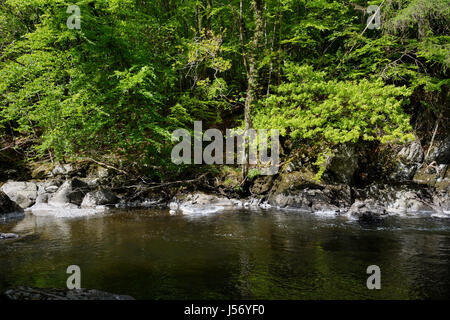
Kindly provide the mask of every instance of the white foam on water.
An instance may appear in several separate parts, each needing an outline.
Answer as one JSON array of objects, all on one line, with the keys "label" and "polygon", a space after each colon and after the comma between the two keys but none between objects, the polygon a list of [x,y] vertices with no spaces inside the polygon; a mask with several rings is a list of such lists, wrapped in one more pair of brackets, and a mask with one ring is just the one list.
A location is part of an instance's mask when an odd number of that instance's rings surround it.
[{"label": "white foam on water", "polygon": [[104,206],[98,206],[94,208],[80,208],[76,205],[70,204],[63,206],[58,207],[54,206],[44,203],[34,205],[26,210],[36,216],[48,216],[60,218],[70,218],[88,216],[97,214],[105,212],[108,209]]},{"label": "white foam on water", "polygon": [[265,202],[260,204],[259,203],[259,207],[262,209],[268,209],[272,208],[272,205],[268,204],[270,203]]},{"label": "white foam on water", "polygon": [[450,218],[450,211],[444,210],[440,213],[440,212],[433,213],[431,216],[431,217],[444,218]]},{"label": "white foam on water", "polygon": [[318,211],[314,211],[313,214],[320,217],[327,218],[334,218],[338,216],[338,213],[334,210],[320,210]]},{"label": "white foam on water", "polygon": [[419,211],[410,211],[406,212],[403,210],[389,210],[387,211],[389,216],[394,216],[404,218],[418,218],[429,217],[433,217],[438,212],[432,211],[421,210]]},{"label": "white foam on water", "polygon": [[181,210],[183,214],[190,215],[206,215],[216,213],[224,210],[225,208],[222,206],[199,206],[182,205],[179,209]]}]

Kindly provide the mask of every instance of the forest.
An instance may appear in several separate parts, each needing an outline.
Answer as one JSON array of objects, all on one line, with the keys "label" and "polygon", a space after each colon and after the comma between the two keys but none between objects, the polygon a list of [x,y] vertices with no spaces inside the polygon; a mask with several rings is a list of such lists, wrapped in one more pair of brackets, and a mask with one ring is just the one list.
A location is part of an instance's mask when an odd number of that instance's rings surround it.
[{"label": "forest", "polygon": [[[280,300],[450,300],[450,0],[0,0],[0,303],[9,300],[184,300],[178,304],[161,304],[163,315],[246,315],[283,318],[283,312],[304,310],[305,304],[283,304]],[[316,315],[324,310],[335,313],[339,304],[348,315],[349,305],[332,302],[331,308],[308,304]],[[144,313],[154,315],[158,305],[154,302]],[[239,132],[249,133],[248,141],[241,137],[233,138]],[[230,300],[222,305],[201,300]],[[12,303],[15,315],[23,309]]]},{"label": "forest", "polygon": [[[382,177],[389,166],[385,156],[409,141],[417,140],[425,151],[436,140],[443,139],[448,133],[450,106],[448,93],[450,57],[450,4],[448,0],[385,0],[379,1],[313,0],[85,0],[72,3],[60,0],[0,0],[0,163],[3,179],[10,178],[19,167],[27,168],[30,163],[92,159],[129,173],[159,181],[168,181],[209,171],[218,172],[215,166],[175,165],[169,159],[174,142],[170,134],[179,127],[193,131],[193,121],[203,121],[203,128],[216,128],[224,132],[226,128],[280,129],[282,163],[299,158],[320,180],[326,169],[327,159],[343,145],[353,145],[362,159],[356,182],[364,182],[364,176]],[[79,28],[69,28],[73,13],[67,8],[75,4],[80,11]],[[377,12],[368,13],[368,6],[376,6]],[[244,173],[244,177],[255,172],[256,168]]]}]

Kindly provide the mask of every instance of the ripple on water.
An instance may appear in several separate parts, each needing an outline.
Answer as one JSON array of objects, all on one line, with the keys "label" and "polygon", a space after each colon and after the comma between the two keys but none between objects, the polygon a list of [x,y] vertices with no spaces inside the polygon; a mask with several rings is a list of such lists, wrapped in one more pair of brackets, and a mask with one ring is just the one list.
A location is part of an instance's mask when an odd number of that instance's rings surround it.
[{"label": "ripple on water", "polygon": [[[67,279],[66,268],[73,263],[81,266],[83,286],[130,295],[143,299],[170,299],[219,297],[224,299],[243,298],[270,299],[341,299],[362,298],[366,299],[449,298],[450,278],[448,268],[450,264],[450,219],[426,217],[412,219],[401,217],[390,217],[375,225],[363,225],[356,221],[304,213],[280,211],[272,208],[266,211],[235,210],[196,215],[169,215],[167,210],[118,210],[94,216],[87,215],[73,219],[63,219],[52,216],[36,216],[29,214],[21,221],[0,225],[0,232],[16,232],[23,238],[0,246],[0,292],[4,286],[20,285],[64,287]],[[378,264],[383,272],[383,289],[376,292],[365,287],[367,265]],[[23,234],[35,234],[40,236],[24,239]]]}]

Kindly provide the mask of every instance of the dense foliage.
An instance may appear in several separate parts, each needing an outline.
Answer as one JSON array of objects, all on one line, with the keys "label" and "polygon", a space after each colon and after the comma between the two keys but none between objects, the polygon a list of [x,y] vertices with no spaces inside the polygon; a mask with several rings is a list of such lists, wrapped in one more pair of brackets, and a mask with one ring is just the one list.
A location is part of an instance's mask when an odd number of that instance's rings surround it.
[{"label": "dense foliage", "polygon": [[[384,144],[400,143],[420,135],[423,144],[428,144],[436,121],[448,122],[450,110],[448,98],[450,55],[450,4],[448,0],[333,1],[329,0],[121,0],[84,0],[71,3],[61,0],[0,0],[0,128],[3,150],[11,147],[29,159],[96,158],[145,174],[155,174],[166,178],[180,170],[170,163],[171,131],[181,127],[192,129],[194,120],[203,120],[205,127],[229,128],[235,126],[281,129],[285,139],[292,140],[294,147],[311,146],[311,154],[319,166],[324,154],[342,144],[375,141]],[[366,29],[368,5],[381,5],[381,29]],[[66,22],[70,15],[66,10],[73,3],[81,9],[81,29],[68,29]]]}]

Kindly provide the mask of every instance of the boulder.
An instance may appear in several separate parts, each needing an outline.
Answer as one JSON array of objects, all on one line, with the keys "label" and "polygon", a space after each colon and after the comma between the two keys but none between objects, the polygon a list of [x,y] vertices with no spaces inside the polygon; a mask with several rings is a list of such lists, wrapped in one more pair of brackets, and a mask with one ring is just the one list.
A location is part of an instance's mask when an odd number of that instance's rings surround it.
[{"label": "boulder", "polygon": [[439,176],[440,177],[436,179],[435,187],[438,191],[449,192],[450,192],[450,170],[447,165],[445,167],[440,169]]},{"label": "boulder", "polygon": [[40,179],[47,178],[52,176],[53,165],[50,163],[40,163],[39,165],[38,163],[32,171],[31,176],[34,179]]},{"label": "boulder", "polygon": [[36,201],[34,206],[30,207],[31,208],[39,204],[46,203],[48,203],[48,198],[49,200],[50,194],[48,193],[42,193],[37,196]]},{"label": "boulder", "polygon": [[427,168],[425,167],[418,170],[417,170],[412,179],[414,183],[431,186],[434,186],[436,182],[437,178],[436,172],[434,168]]},{"label": "boulder", "polygon": [[62,180],[54,179],[49,179],[42,182],[38,182],[37,184],[38,188],[38,194],[48,193],[52,193],[56,192],[63,182]]},{"label": "boulder", "polygon": [[14,212],[23,212],[23,209],[10,199],[4,192],[0,191],[0,216],[6,214]]},{"label": "boulder", "polygon": [[434,203],[442,212],[446,214],[450,214],[450,188],[446,189],[448,190],[442,190],[435,193],[433,197]]},{"label": "boulder", "polygon": [[169,204],[169,208],[174,211],[179,210],[185,214],[205,214],[218,212],[235,206],[235,202],[233,200],[223,197],[197,192],[199,193],[191,193],[183,195],[178,195],[172,199],[172,200]]},{"label": "boulder", "polygon": [[[115,176],[111,174],[111,170],[108,169],[101,166],[95,165],[91,165],[87,171],[86,176],[86,177],[81,179],[82,181],[86,183],[93,189],[107,185],[110,185],[111,179],[115,178]],[[121,183],[125,182],[121,179]],[[119,185],[115,185],[120,187],[120,182]]]},{"label": "boulder", "polygon": [[347,214],[359,217],[364,216],[366,217],[370,215],[374,217],[379,217],[389,215],[403,215],[401,216],[431,213],[437,209],[433,203],[433,193],[429,189],[422,187],[414,187],[407,185],[398,185],[374,184],[362,189],[355,189],[355,201],[349,210]]},{"label": "boulder", "polygon": [[274,178],[273,176],[260,176],[255,179],[252,184],[250,188],[250,193],[254,195],[259,195],[267,193],[270,189],[272,185]]},{"label": "boulder", "polygon": [[422,163],[422,162],[424,158],[424,153],[420,143],[418,141],[414,141],[408,145],[404,146],[398,154],[399,157],[406,163]]},{"label": "boulder", "polygon": [[76,178],[71,180],[67,180],[60,186],[56,192],[52,194],[48,200],[48,204],[57,207],[65,206],[66,204],[70,203],[74,204],[78,206],[81,205],[86,193],[89,192],[89,188],[86,183]]},{"label": "boulder", "polygon": [[272,194],[269,198],[268,204],[276,207],[290,209],[297,209],[301,211],[315,212],[320,211],[333,211],[337,213],[350,204],[350,188],[344,185],[334,186],[329,185],[323,188],[307,188],[300,190],[275,194]]},{"label": "boulder", "polygon": [[42,182],[38,182],[37,184],[38,188],[38,194],[35,203],[35,205],[29,208],[37,207],[35,206],[41,204],[45,203],[48,203],[48,201],[52,195],[54,193],[58,190],[62,183],[62,181],[54,179],[50,179]]},{"label": "boulder", "polygon": [[10,199],[4,192],[0,191],[0,220],[18,217],[22,217],[24,216],[23,211],[23,209]]},{"label": "boulder", "polygon": [[340,211],[340,209],[350,206],[351,200],[351,191],[349,186],[344,184],[336,185],[327,185],[319,183],[313,179],[314,174],[304,168],[302,172],[283,173],[276,179],[268,197],[268,203],[269,205],[281,208],[294,209],[311,212],[316,211]]},{"label": "boulder", "polygon": [[300,171],[302,166],[302,162],[298,159],[296,159],[289,161],[289,163],[284,167],[284,171],[288,173],[290,173],[296,171]]},{"label": "boulder", "polygon": [[332,177],[335,182],[340,183],[350,184],[353,180],[355,174],[358,168],[358,156],[356,153],[354,146],[350,144],[346,144],[338,147],[334,154],[327,162],[327,173]]},{"label": "boulder", "polygon": [[[256,197],[252,197],[240,203],[236,201],[241,201],[239,200],[232,200],[234,205],[241,207],[250,208],[254,209],[255,208],[259,208],[262,203],[262,199]],[[235,201],[237,202],[234,202]]]},{"label": "boulder", "polygon": [[373,199],[367,199],[363,200],[356,200],[352,205],[346,214],[359,219],[359,220],[366,221],[376,221],[387,216],[387,213],[383,205],[379,203]]},{"label": "boulder", "polygon": [[293,194],[278,194],[272,195],[269,199],[269,203],[274,206],[281,208],[287,208],[298,209],[304,211],[312,211],[312,199],[315,195],[317,190],[306,190]]},{"label": "boulder", "polygon": [[423,150],[418,140],[404,146],[397,155],[398,162],[394,170],[390,176],[390,179],[399,182],[403,182],[410,181],[413,179],[416,172],[421,166],[424,156]]},{"label": "boulder", "polygon": [[52,176],[68,175],[73,173],[75,169],[74,169],[73,165],[69,164],[56,164],[52,170],[51,172]]},{"label": "boulder", "polygon": [[420,193],[412,190],[400,190],[395,195],[395,200],[387,205],[387,211],[391,213],[403,215],[431,212],[435,210],[431,207],[433,203],[431,199],[427,199],[423,197]]},{"label": "boulder", "polygon": [[81,177],[85,176],[89,166],[89,162],[85,161],[79,161],[81,162],[65,163],[57,163],[55,164],[46,162],[35,164],[31,174],[33,179],[59,178],[63,178],[74,177],[76,176]]},{"label": "boulder", "polygon": [[27,208],[34,204],[37,196],[37,185],[32,182],[21,182],[11,181],[6,183],[1,187],[1,191],[3,191],[10,199],[16,203],[22,208]]},{"label": "boulder", "polygon": [[89,169],[87,176],[88,178],[93,179],[104,179],[109,177],[111,172],[110,171],[110,170],[104,167],[97,165],[92,165]]},{"label": "boulder", "polygon": [[436,161],[437,164],[450,164],[450,135],[448,135],[448,136],[434,147],[427,160],[431,162],[432,161]]},{"label": "boulder", "polygon": [[20,236],[14,233],[0,233],[0,240],[13,239],[15,239],[19,237]]},{"label": "boulder", "polygon": [[411,181],[413,179],[416,172],[420,164],[405,164],[401,162],[398,162],[394,170],[390,176],[390,180],[401,182]]},{"label": "boulder", "polygon": [[109,191],[105,190],[101,190],[97,191],[92,191],[87,193],[84,198],[80,206],[84,208],[89,207],[94,207],[98,205],[113,205],[119,202],[119,198],[113,193]]}]

